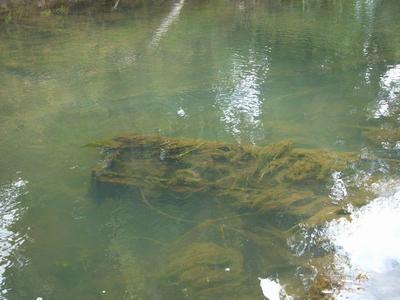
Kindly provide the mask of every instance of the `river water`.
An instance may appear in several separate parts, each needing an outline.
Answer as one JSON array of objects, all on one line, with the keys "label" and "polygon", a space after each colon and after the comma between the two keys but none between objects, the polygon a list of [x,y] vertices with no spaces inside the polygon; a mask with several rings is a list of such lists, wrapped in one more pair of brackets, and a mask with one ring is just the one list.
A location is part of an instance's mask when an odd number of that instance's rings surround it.
[{"label": "river water", "polygon": [[[366,138],[365,129],[397,129],[400,97],[400,4],[394,0],[305,0],[301,1],[181,0],[139,6],[125,11],[122,0],[117,9],[92,15],[46,16],[0,25],[0,298],[11,299],[264,299],[259,279],[269,291],[264,291],[265,296],[275,300],[274,289],[278,284],[287,291],[286,299],[301,299],[317,273],[319,252],[334,252],[334,258],[329,260],[342,282],[339,288],[324,291],[328,296],[332,291],[340,299],[399,299],[400,265],[400,181],[395,162],[399,159],[400,139],[384,136],[374,143]],[[333,172],[329,198],[340,208],[351,187],[366,191],[363,207],[346,206],[347,217],[336,218],[314,227],[295,217],[289,219],[280,213],[259,216],[250,222],[257,228],[274,225],[279,228],[296,228],[284,243],[277,237],[270,237],[271,244],[262,251],[246,248],[244,267],[245,278],[239,287],[226,285],[207,296],[196,294],[197,289],[157,274],[168,262],[169,245],[194,228],[156,213],[161,209],[175,216],[195,215],[204,219],[217,215],[207,205],[200,207],[192,202],[178,205],[170,200],[152,210],[141,202],[117,193],[100,201],[91,192],[91,170],[101,158],[99,151],[84,145],[128,132],[140,133],[262,146],[290,138],[297,147],[355,153],[367,162],[350,178]],[[224,266],[227,273],[235,271],[229,266]]]}]

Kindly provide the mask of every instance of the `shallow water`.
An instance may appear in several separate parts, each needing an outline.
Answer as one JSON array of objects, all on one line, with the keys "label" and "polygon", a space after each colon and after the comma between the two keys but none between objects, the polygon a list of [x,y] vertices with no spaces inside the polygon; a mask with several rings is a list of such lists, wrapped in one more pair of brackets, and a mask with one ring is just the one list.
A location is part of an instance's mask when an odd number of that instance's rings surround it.
[{"label": "shallow water", "polygon": [[[182,0],[93,15],[50,16],[24,22],[0,25],[0,202],[0,277],[2,296],[6,299],[156,299],[192,298],[175,282],[162,281],[156,272],[168,264],[171,243],[192,229],[193,225],[164,217],[144,204],[137,196],[115,193],[101,201],[91,193],[91,171],[101,156],[97,150],[82,146],[126,132],[147,133],[262,146],[290,138],[300,147],[355,152],[369,162],[348,179],[332,173],[331,199],[340,207],[342,198],[347,196],[346,186],[356,186],[361,189],[375,182],[389,182],[398,178],[398,171],[384,159],[397,160],[399,143],[395,140],[370,143],[363,133],[364,128],[397,128],[400,94],[400,5],[395,1],[364,0],[342,1],[186,1]],[[318,257],[318,243],[310,246],[306,235],[298,234],[293,245],[277,239],[267,251],[244,246],[246,281],[241,289],[250,299],[263,298],[257,277],[279,279],[290,295],[298,296],[314,275],[303,270],[305,261],[292,259],[276,252],[302,248],[302,256]],[[229,213],[215,202],[200,201],[178,202],[174,199],[166,199],[156,207],[169,215],[201,221],[218,218]],[[302,222],[301,217],[288,218],[283,212],[254,217],[249,222],[256,228],[271,227],[284,231]],[[394,299],[397,293],[366,283],[368,299]],[[375,276],[377,282],[396,282],[399,272],[397,263],[386,276]],[[399,261],[398,253],[388,253],[390,261]],[[386,198],[397,203],[396,189]],[[373,229],[386,232],[377,221]],[[227,226],[240,227],[239,221],[232,221]],[[390,241],[398,244],[397,233]],[[367,267],[359,272],[375,272]],[[398,224],[387,224],[395,231]]]}]

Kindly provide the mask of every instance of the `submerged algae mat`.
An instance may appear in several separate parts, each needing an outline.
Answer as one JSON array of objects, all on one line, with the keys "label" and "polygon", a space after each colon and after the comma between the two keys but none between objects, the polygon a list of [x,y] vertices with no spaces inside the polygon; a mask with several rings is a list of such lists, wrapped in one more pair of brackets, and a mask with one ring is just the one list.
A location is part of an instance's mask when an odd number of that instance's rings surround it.
[{"label": "submerged algae mat", "polygon": [[333,172],[342,172],[348,169],[349,163],[357,160],[357,156],[350,153],[335,153],[324,150],[296,149],[291,141],[284,141],[264,147],[247,146],[199,140],[183,139],[146,135],[127,135],[94,144],[104,149],[105,158],[93,171],[94,182],[97,187],[106,186],[130,187],[151,192],[152,196],[168,194],[180,199],[190,198],[194,194],[208,194],[223,199],[227,204],[239,208],[247,208],[255,211],[264,212],[277,209],[296,214],[301,213],[313,216],[320,210],[330,206],[333,210],[337,208],[328,196]]},{"label": "submerged algae mat", "polygon": [[[282,264],[295,268],[308,265],[307,259],[291,254],[286,240],[293,234],[289,225],[282,226],[270,221],[264,223],[254,222],[256,218],[269,220],[276,213],[294,219],[291,225],[296,226],[301,222],[317,225],[342,213],[342,205],[336,205],[328,195],[333,184],[332,173],[345,172],[358,158],[350,153],[334,153],[329,151],[296,148],[289,140],[263,147],[249,146],[197,140],[172,138],[159,136],[133,134],[118,137],[93,145],[104,149],[104,158],[93,170],[93,188],[103,194],[104,190],[113,191],[117,189],[137,190],[142,202],[161,217],[172,219],[179,223],[188,223],[187,230],[165,245],[156,245],[162,248],[165,261],[156,273],[150,276],[169,299],[191,298],[196,299],[256,299],[260,297],[257,278],[266,270],[278,270]],[[161,209],[162,199],[174,199],[173,204],[179,206],[191,201],[203,201],[206,208],[213,210],[217,200],[220,211],[220,218],[196,220],[171,215]],[[313,298],[310,293],[316,294],[315,285],[311,284],[302,291],[297,287],[292,287],[295,294]],[[332,256],[327,252],[320,257],[328,263]],[[352,201],[348,196],[346,201]]]}]

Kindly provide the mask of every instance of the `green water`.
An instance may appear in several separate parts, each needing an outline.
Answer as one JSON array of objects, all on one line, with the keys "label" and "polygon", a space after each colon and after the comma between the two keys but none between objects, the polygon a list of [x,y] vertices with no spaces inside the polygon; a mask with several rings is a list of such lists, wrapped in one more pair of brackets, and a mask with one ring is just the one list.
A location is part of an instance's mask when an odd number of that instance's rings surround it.
[{"label": "green water", "polygon": [[[0,24],[0,184],[3,207],[0,226],[1,288],[5,299],[179,299],[190,298],[178,283],[160,279],[155,273],[168,263],[167,246],[194,226],[163,217],[139,201],[117,193],[101,201],[91,194],[91,171],[101,156],[97,150],[82,146],[94,141],[109,138],[125,132],[147,133],[263,146],[284,139],[290,139],[302,148],[327,148],[334,151],[382,152],[381,147],[374,148],[364,139],[360,129],[364,126],[381,126],[388,120],[396,125],[400,88],[400,4],[396,1],[363,0],[246,1],[187,1],[183,0],[94,15],[49,16],[16,24]],[[245,271],[248,277],[241,288],[249,299],[262,299],[257,277],[279,277],[292,293],[301,295],[300,279],[295,274],[298,266],[275,252],[288,246],[278,243],[262,254],[251,248],[246,250]],[[198,206],[195,201],[177,205],[173,200],[159,206],[171,215],[202,220],[219,217],[225,212],[206,204]],[[269,224],[284,228],[296,225],[297,219],[289,220],[278,214],[268,214]],[[264,227],[266,221],[259,217],[253,220],[255,226]],[[392,151],[385,156],[397,157],[396,145],[390,145]],[[396,169],[385,170],[385,176],[396,176]],[[266,262],[258,263],[259,256],[264,256]],[[214,299],[225,299],[220,294]]]}]

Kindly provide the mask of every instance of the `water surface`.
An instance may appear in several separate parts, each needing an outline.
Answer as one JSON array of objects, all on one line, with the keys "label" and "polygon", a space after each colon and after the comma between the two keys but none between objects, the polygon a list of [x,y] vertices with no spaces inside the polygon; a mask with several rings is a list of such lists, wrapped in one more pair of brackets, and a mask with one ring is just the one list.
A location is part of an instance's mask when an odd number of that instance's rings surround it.
[{"label": "water surface", "polygon": [[[367,159],[368,164],[351,179],[332,174],[333,198],[347,196],[342,190],[348,185],[371,185],[374,180],[383,184],[397,179],[397,169],[390,166],[384,159],[397,160],[400,143],[395,140],[372,144],[363,135],[363,128],[398,128],[400,81],[400,5],[395,1],[364,0],[342,1],[196,1],[181,0],[94,15],[51,16],[23,22],[0,25],[0,202],[0,280],[3,299],[171,299],[192,298],[177,283],[163,282],[154,273],[168,263],[166,250],[178,238],[191,230],[193,225],[162,217],[136,198],[116,193],[100,201],[91,194],[91,170],[101,156],[97,150],[82,146],[128,132],[155,134],[261,146],[288,139],[305,148],[325,148],[337,152],[352,151]],[[304,271],[303,259],[297,261],[277,255],[280,248],[296,257],[296,247],[277,239],[277,246],[260,253],[250,247],[245,249],[247,282],[243,283],[241,299],[263,299],[257,277],[279,280],[293,298],[300,297],[315,274]],[[178,205],[173,198],[159,207],[170,215],[201,220],[224,216],[225,210],[194,201]],[[252,220],[255,228],[274,226],[280,230],[299,226],[299,233],[294,240],[300,245],[309,241],[301,233],[300,219],[286,219],[284,214],[272,214]],[[378,283],[399,281],[399,254],[387,253],[392,266],[384,271],[359,265],[361,272],[386,274],[373,277]],[[369,211],[390,202],[398,211],[398,188],[391,188],[393,192],[360,213],[375,218]],[[394,299],[398,292],[366,284],[369,299]],[[329,223],[337,248],[353,251],[340,237],[340,226]],[[398,224],[388,224],[388,228],[380,228],[378,221],[373,228],[379,232],[393,229],[392,249],[398,246]],[[316,257],[319,250],[314,246],[306,248],[304,256]],[[233,221],[228,226],[241,226]]]}]

